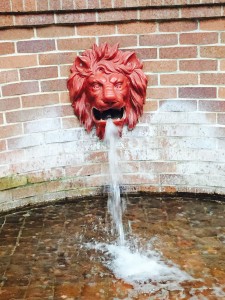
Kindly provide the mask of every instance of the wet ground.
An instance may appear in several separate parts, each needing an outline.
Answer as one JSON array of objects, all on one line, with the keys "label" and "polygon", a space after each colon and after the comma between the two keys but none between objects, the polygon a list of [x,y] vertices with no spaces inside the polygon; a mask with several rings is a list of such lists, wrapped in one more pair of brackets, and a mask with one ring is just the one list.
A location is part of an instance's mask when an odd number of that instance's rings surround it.
[{"label": "wet ground", "polygon": [[151,240],[151,245],[165,262],[169,261],[183,271],[192,277],[192,279],[181,282],[179,287],[174,286],[168,287],[164,281],[159,283],[148,280],[157,288],[146,291],[134,291],[134,287],[120,278],[116,277],[106,264],[107,257],[102,252],[85,247],[86,243],[113,243],[117,238],[111,234],[110,218],[107,212],[107,198],[92,198],[71,203],[57,204],[0,215],[0,300],[20,300],[24,299],[39,300],[105,299],[109,300],[126,299],[161,299],[166,300],[179,299],[225,299],[225,203],[206,199],[152,196],[129,196],[127,200],[127,207],[123,220],[127,235],[127,239],[135,241],[142,250]]}]

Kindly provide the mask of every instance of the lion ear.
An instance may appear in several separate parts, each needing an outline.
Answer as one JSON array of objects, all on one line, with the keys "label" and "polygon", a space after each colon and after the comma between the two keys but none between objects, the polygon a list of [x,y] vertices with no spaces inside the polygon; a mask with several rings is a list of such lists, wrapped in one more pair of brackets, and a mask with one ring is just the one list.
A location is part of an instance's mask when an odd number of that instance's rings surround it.
[{"label": "lion ear", "polygon": [[90,68],[90,62],[88,58],[89,57],[82,56],[78,56],[75,61],[75,66],[78,71],[82,73]]},{"label": "lion ear", "polygon": [[137,58],[135,53],[134,52],[130,52],[128,51],[123,54],[125,54],[124,57],[124,64],[128,66],[129,66],[133,67],[131,68],[140,67],[140,64]]}]

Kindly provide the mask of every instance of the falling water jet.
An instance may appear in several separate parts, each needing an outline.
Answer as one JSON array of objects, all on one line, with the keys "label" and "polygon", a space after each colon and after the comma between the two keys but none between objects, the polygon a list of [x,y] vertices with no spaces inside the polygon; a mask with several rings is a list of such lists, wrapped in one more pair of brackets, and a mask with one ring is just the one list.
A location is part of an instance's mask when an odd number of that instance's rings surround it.
[{"label": "falling water jet", "polygon": [[111,118],[107,119],[105,134],[105,141],[107,142],[109,149],[108,154],[109,168],[110,182],[109,186],[110,188],[108,194],[108,210],[111,215],[113,224],[119,236],[119,244],[124,246],[125,242],[125,237],[123,225],[122,217],[124,210],[125,205],[121,197],[120,192],[120,188],[119,183],[120,177],[116,147],[119,135],[118,128],[113,122]]}]

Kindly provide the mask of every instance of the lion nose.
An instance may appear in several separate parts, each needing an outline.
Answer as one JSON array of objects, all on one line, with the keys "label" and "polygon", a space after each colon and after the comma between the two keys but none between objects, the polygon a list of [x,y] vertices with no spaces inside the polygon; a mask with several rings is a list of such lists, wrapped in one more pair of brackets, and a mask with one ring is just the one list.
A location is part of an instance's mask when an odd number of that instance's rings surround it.
[{"label": "lion nose", "polygon": [[103,94],[104,92],[103,97],[104,95],[104,101],[109,104],[111,104],[115,102],[116,100],[116,96],[113,86],[106,86],[104,89]]}]

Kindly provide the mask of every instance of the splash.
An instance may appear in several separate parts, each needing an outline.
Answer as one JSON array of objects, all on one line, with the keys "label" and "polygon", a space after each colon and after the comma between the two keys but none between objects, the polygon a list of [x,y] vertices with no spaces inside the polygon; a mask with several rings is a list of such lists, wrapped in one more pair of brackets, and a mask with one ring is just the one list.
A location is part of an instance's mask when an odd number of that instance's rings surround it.
[{"label": "splash", "polygon": [[125,207],[124,200],[122,200],[120,193],[120,187],[119,185],[120,175],[118,163],[118,157],[116,149],[118,139],[119,135],[117,126],[113,122],[110,117],[107,121],[105,135],[105,140],[108,145],[109,150],[108,153],[109,168],[110,182],[110,188],[108,194],[108,209],[110,213],[112,218],[113,224],[119,236],[119,244],[124,246],[125,241],[125,237],[122,219],[122,217]]}]

